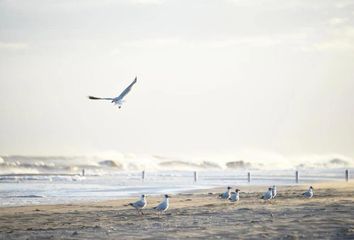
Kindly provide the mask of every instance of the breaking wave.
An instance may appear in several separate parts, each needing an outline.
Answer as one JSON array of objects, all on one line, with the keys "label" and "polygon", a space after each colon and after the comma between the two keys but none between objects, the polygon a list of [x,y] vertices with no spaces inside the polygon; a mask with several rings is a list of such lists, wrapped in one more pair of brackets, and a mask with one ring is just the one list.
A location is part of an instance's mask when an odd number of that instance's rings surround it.
[{"label": "breaking wave", "polygon": [[24,174],[59,173],[81,173],[83,168],[89,174],[102,174],[120,171],[133,171],[148,170],[152,171],[167,170],[230,170],[245,169],[270,170],[290,169],[313,168],[349,168],[354,167],[354,160],[349,157],[337,154],[325,155],[314,155],[290,157],[274,154],[266,154],[262,153],[254,154],[247,153],[240,156],[234,155],[226,155],[197,157],[195,156],[173,157],[157,155],[110,154],[110,157],[105,154],[101,156],[30,156],[16,155],[0,156],[0,174]]}]

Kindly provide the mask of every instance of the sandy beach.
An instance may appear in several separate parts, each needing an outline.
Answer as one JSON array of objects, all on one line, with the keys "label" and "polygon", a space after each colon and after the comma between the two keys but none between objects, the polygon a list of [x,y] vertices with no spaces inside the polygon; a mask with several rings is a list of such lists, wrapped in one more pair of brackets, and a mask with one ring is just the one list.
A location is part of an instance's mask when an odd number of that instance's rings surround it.
[{"label": "sandy beach", "polygon": [[135,210],[125,205],[137,199],[129,199],[91,203],[59,205],[47,205],[0,208],[0,239],[183,239],[187,238],[204,239],[345,239],[354,239],[354,183],[322,183],[313,185],[316,194],[313,199],[305,199],[300,196],[308,186],[299,185],[295,186],[278,186],[278,197],[270,202],[265,203],[260,198],[267,186],[241,186],[240,203],[232,203],[217,198],[217,194],[225,189],[204,190],[197,193],[188,193],[173,195],[170,201],[170,209],[164,214],[160,216],[152,209],[163,197],[148,197],[148,207],[144,210],[145,216],[139,216]]}]

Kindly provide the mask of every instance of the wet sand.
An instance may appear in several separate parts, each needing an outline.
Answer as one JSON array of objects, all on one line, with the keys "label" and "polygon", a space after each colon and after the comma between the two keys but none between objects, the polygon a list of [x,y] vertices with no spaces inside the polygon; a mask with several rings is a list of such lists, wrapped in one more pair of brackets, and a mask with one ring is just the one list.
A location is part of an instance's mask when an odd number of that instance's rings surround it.
[{"label": "wet sand", "polygon": [[354,239],[354,183],[324,183],[322,184],[314,184],[315,196],[311,199],[303,199],[301,195],[309,186],[277,186],[278,195],[276,199],[266,203],[259,198],[268,186],[247,186],[239,187],[241,190],[239,203],[232,203],[217,198],[217,194],[225,189],[204,190],[194,194],[190,193],[180,194],[172,196],[170,203],[170,210],[160,216],[152,209],[163,197],[148,197],[148,205],[144,212],[145,216],[139,216],[135,209],[125,205],[137,199],[130,199],[92,203],[0,208],[0,239],[183,239],[187,238],[202,239]]}]

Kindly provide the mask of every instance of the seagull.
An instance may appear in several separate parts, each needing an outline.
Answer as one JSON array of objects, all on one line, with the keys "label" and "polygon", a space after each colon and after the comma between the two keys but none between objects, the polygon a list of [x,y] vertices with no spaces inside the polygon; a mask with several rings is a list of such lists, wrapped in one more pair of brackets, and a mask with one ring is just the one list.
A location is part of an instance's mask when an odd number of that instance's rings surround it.
[{"label": "seagull", "polygon": [[144,215],[142,211],[142,209],[144,209],[145,208],[147,204],[146,195],[141,195],[141,199],[133,203],[129,203],[129,205],[133,207],[137,210],[139,214]]},{"label": "seagull", "polygon": [[160,212],[158,213],[165,212],[169,207],[169,199],[170,197],[166,194],[165,196],[164,194],[164,199],[160,204],[153,208],[156,209],[158,211]]},{"label": "seagull", "polygon": [[268,191],[264,193],[262,197],[260,198],[264,200],[268,200],[272,199],[272,188],[270,188],[272,187],[268,188]]},{"label": "seagull", "polygon": [[134,80],[121,94],[114,98],[105,98],[90,96],[88,96],[89,99],[94,100],[112,100],[110,101],[119,107],[117,108],[121,108],[121,107],[124,101],[123,100],[124,97],[131,91],[132,87],[137,81],[137,77],[136,76]]},{"label": "seagull", "polygon": [[308,191],[304,192],[303,195],[304,197],[308,198],[312,198],[314,194],[313,192],[313,188],[314,187],[310,186]]},{"label": "seagull", "polygon": [[273,184],[272,191],[272,198],[275,198],[277,194],[276,186],[274,185]]},{"label": "seagull", "polygon": [[231,187],[229,187],[231,186],[227,187],[227,191],[221,194],[219,194],[219,197],[223,199],[229,199],[231,194]]},{"label": "seagull", "polygon": [[228,199],[232,202],[236,202],[239,201],[239,192],[240,190],[239,189],[235,189],[235,190],[236,191],[231,193],[231,197]]}]

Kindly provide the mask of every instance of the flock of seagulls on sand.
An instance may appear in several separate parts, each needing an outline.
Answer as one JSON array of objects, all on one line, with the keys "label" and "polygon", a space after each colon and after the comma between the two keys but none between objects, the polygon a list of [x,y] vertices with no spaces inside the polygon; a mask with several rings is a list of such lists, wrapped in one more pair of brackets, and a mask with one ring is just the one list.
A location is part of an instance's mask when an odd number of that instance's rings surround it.
[{"label": "flock of seagulls on sand", "polygon": [[239,191],[240,191],[239,189],[235,189],[235,192],[231,192],[231,187],[227,187],[227,191],[223,193],[219,194],[219,198],[224,199],[230,200],[231,202],[235,202],[239,201]]},{"label": "flock of seagulls on sand", "polygon": [[[235,189],[235,192],[231,192],[232,187],[228,186],[226,192],[219,194],[219,198],[223,199],[228,200],[231,202],[237,202],[240,200],[239,189]],[[146,195],[141,195],[141,199],[133,203],[129,203],[129,207],[130,206],[134,207],[137,211],[139,215],[143,215],[145,214],[141,211],[147,206],[147,202]],[[166,194],[164,197],[163,201],[153,208],[155,210],[160,214],[168,210],[169,206],[169,200],[170,196]],[[262,195],[261,199],[268,201],[277,197],[277,190],[275,185],[271,186],[273,187],[269,187],[267,191]],[[314,194],[312,185],[310,186],[308,190],[301,195],[306,198],[312,198]]]},{"label": "flock of seagulls on sand", "polygon": [[[235,189],[235,192],[231,192],[231,187],[227,187],[227,191],[223,193],[219,194],[219,198],[224,199],[230,200],[231,202],[235,202],[239,201],[240,198],[239,193],[240,190],[239,189]],[[277,195],[277,190],[275,185],[271,186],[273,187],[269,187],[267,191],[262,195],[261,199],[265,200],[266,201],[273,199],[275,199]],[[314,194],[312,185],[310,186],[308,190],[302,194],[305,198],[312,198]]]},{"label": "flock of seagulls on sand", "polygon": [[[140,215],[144,215],[145,214],[141,211],[147,206],[147,202],[146,195],[141,195],[141,199],[133,203],[129,203],[128,205],[134,207]],[[169,200],[170,196],[166,194],[164,197],[163,201],[155,207],[153,209],[157,211],[160,215],[163,212],[167,211],[169,207]]]}]

